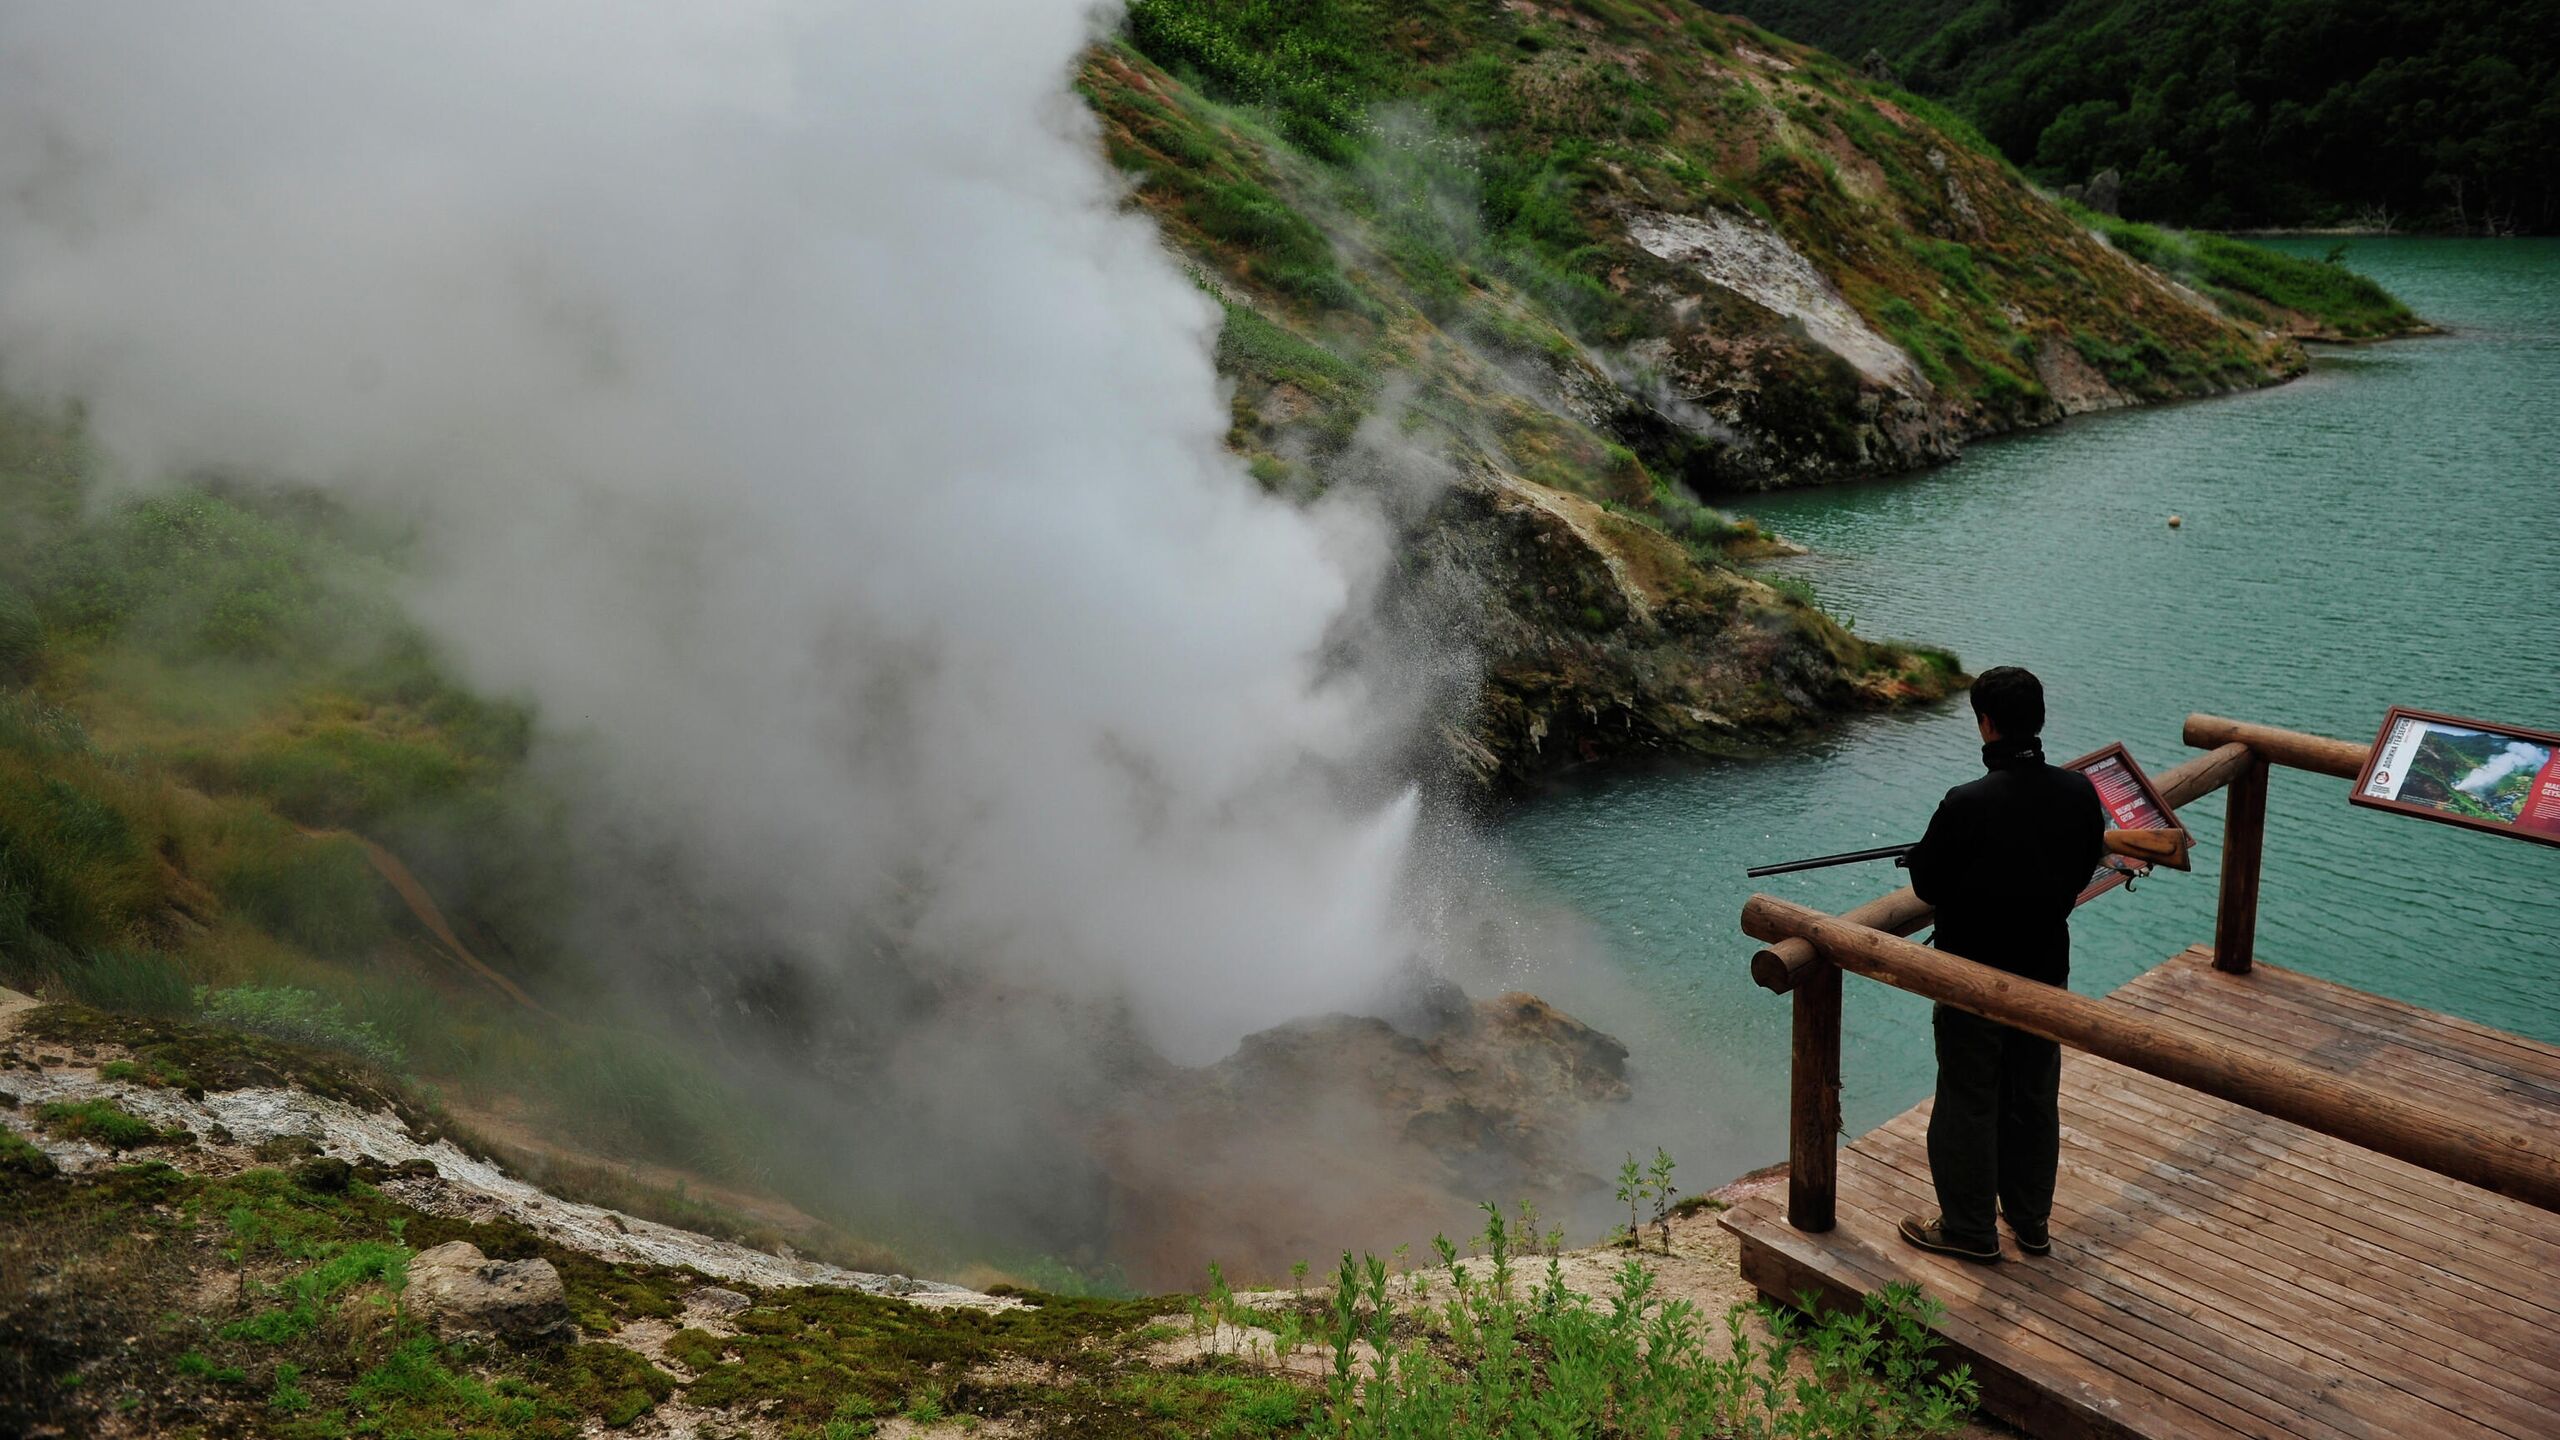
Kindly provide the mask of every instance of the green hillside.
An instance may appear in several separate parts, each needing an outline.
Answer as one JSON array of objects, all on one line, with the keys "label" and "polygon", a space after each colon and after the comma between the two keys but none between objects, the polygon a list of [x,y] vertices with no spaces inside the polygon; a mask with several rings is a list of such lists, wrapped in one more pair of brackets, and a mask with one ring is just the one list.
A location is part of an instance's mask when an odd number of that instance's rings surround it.
[{"label": "green hillside", "polygon": [[2178,236],[2117,234],[2042,197],[1968,125],[1936,105],[1743,22],[1660,0],[1519,4],[1136,0],[1122,42],[1098,48],[1080,77],[1111,157],[1229,313],[1220,360],[1238,382],[1231,441],[1269,487],[1293,494],[1375,476],[1381,431],[1447,464],[1456,480],[1412,529],[1413,571],[1472,576],[1489,676],[1467,750],[1473,768],[1504,777],[1630,750],[1719,748],[1782,732],[1831,707],[1932,693],[1944,679],[1899,651],[1873,649],[1736,565],[1763,542],[1708,508],[1721,494],[1917,468],[1951,458],[1966,440],[2097,408],[2268,384],[2300,369],[2296,337],[2371,336],[2417,327],[2416,317],[2350,272],[2254,249],[2225,255]]},{"label": "green hillside", "polygon": [[2077,183],[2110,166],[2120,172],[2128,216],[2212,228],[2354,224],[2549,234],[2560,221],[2560,20],[2548,5],[2502,5],[2483,0],[2234,0],[2173,4],[2147,0],[1756,0],[1743,9],[1768,27],[1848,56],[1879,51],[1913,89],[1945,99],[2030,173],[2052,184]]}]

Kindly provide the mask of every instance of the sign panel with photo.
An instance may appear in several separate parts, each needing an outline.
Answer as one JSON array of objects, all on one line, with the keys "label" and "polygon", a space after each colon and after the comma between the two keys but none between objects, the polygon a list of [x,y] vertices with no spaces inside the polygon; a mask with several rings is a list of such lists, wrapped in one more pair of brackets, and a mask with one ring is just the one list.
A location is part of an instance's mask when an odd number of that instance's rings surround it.
[{"label": "sign panel with photo", "polygon": [[2394,707],[2387,717],[2351,794],[2351,802],[2560,846],[2560,735]]},{"label": "sign panel with photo", "polygon": [[[2064,767],[2088,776],[2098,792],[2111,829],[2153,830],[2182,828],[2164,798],[2120,742],[2071,761]],[[2127,883],[2134,876],[2108,856],[2100,864],[2075,904],[2083,904],[2117,885]]]}]

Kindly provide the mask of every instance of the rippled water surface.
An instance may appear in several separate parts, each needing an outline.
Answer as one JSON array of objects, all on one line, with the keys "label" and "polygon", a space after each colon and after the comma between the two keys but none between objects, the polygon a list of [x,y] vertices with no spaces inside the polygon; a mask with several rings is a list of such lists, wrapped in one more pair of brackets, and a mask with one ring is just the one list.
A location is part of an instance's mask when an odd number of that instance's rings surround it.
[{"label": "rippled water surface", "polygon": [[[2180,720],[2197,709],[2367,741],[2393,702],[2560,730],[2560,241],[2357,240],[2349,258],[2452,334],[2319,354],[2304,380],[2261,393],[2095,417],[1970,450],[1959,463],[1916,477],[1769,497],[1740,507],[1816,553],[1770,568],[1804,578],[1863,634],[1928,640],[1957,650],[1969,668],[2024,663],[2046,679],[2056,759],[2122,739],[2155,775],[2185,757]],[[1788,1003],[1751,986],[1737,924],[1747,864],[1916,838],[1943,788],[1979,773],[1976,736],[1962,700],[1938,711],[1863,720],[1780,758],[1597,780],[1522,807],[1503,832],[1518,884],[1572,918],[1600,957],[1545,978],[1560,1000],[1630,1038],[1663,1138],[1702,1181],[1783,1156]],[[2264,960],[2560,1043],[2560,851],[2348,806],[2346,781],[2278,769],[2273,780],[2258,946]],[[2099,995],[2211,932],[2222,796],[2183,812],[2202,840],[2197,871],[2100,898],[2075,921],[2074,989]],[[1930,1082],[1925,1002],[1852,977],[1848,990],[1843,1110],[1854,1133],[1921,1098]],[[1836,911],[1902,882],[1890,867],[1871,866],[1764,881],[1775,892]]]}]

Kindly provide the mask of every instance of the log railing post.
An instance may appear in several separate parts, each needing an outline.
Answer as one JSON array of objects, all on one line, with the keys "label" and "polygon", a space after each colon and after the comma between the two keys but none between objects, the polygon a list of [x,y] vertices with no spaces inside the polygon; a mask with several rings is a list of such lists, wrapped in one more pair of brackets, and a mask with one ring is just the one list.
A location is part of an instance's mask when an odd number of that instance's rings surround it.
[{"label": "log railing post", "polygon": [[2265,826],[2269,762],[2265,754],[2256,752],[2230,785],[2221,868],[2214,951],[2216,969],[2229,973],[2247,973],[2251,968]]},{"label": "log railing post", "polygon": [[1841,1049],[1842,980],[1839,968],[1821,962],[1793,988],[1793,1031],[1790,1121],[1789,1222],[1806,1232],[1828,1232],[1835,1224]]}]

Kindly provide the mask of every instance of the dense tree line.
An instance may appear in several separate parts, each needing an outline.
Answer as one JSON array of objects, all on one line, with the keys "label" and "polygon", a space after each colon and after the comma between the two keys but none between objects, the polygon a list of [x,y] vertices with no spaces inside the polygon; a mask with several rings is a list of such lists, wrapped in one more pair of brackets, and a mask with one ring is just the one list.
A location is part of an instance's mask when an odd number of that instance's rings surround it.
[{"label": "dense tree line", "polygon": [[1747,0],[1744,12],[1763,26],[1853,59],[1878,50],[1910,88],[1947,99],[2020,166],[2047,183],[2079,182],[2108,167],[2121,173],[2125,214],[2203,228],[2364,222],[2494,233],[2560,229],[2560,0],[1830,0]]}]

